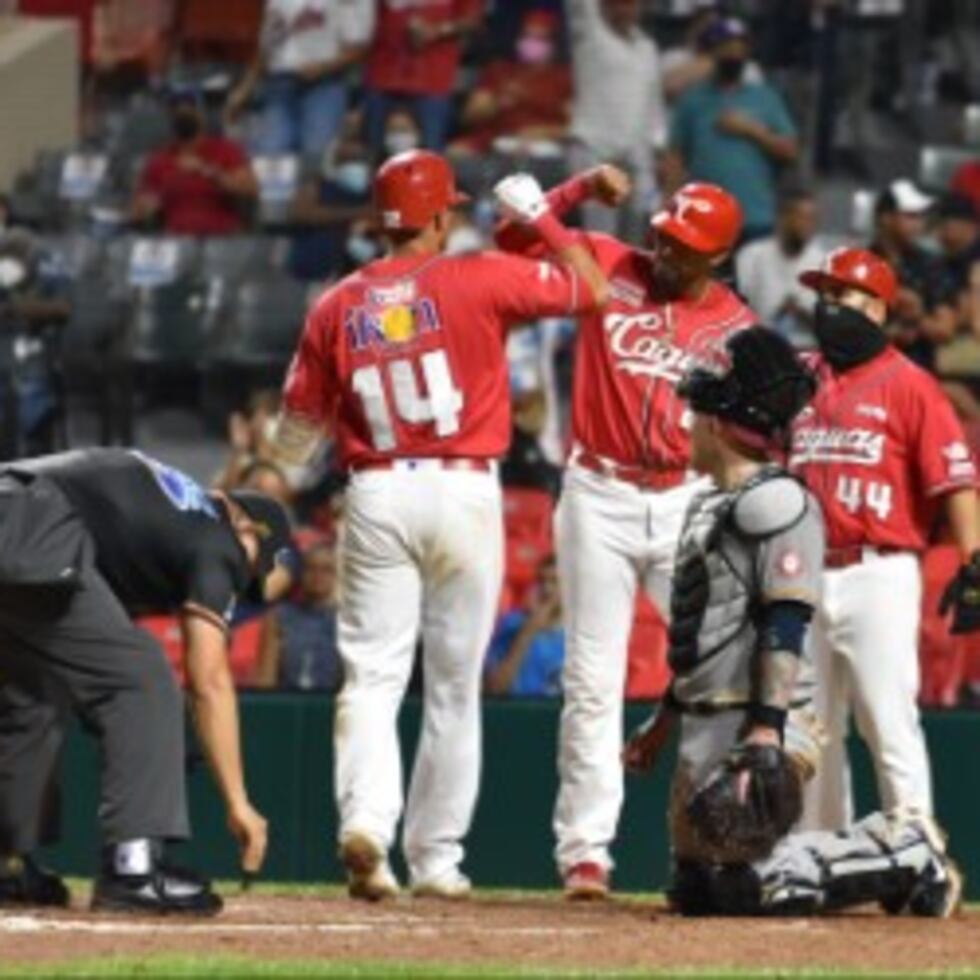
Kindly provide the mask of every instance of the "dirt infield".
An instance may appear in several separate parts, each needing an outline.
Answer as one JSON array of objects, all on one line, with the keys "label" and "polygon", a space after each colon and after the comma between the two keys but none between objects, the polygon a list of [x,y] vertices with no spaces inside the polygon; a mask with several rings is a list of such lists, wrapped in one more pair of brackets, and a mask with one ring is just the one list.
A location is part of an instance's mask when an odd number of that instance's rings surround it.
[{"label": "dirt infield", "polygon": [[972,912],[949,922],[887,917],[874,913],[803,920],[685,920],[666,914],[662,903],[625,900],[600,906],[571,906],[556,898],[481,898],[454,904],[411,899],[372,907],[342,899],[261,895],[229,898],[227,912],[217,920],[195,922],[94,916],[82,910],[46,915],[0,914],[0,961],[6,964],[84,959],[108,956],[150,956],[156,953],[230,955],[269,960],[312,959],[379,962],[386,961],[591,969],[642,968],[652,969],[733,967],[778,969],[827,968],[897,971],[954,970],[980,966],[980,914]]}]

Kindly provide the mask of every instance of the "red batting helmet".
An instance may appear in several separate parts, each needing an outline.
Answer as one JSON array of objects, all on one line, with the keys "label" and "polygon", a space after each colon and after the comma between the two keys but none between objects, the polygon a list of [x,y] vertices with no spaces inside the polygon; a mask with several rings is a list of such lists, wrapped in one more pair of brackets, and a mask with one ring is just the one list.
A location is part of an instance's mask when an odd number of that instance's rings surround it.
[{"label": "red batting helmet", "polygon": [[736,243],[742,228],[742,210],[736,199],[720,187],[711,183],[695,182],[684,185],[667,201],[664,207],[652,216],[649,226],[658,233],[668,235],[698,252],[709,254],[716,254],[729,251]]},{"label": "red batting helmet", "polygon": [[831,252],[826,258],[821,268],[805,271],[799,277],[799,282],[818,292],[828,286],[847,286],[855,288],[882,300],[889,306],[894,302],[898,288],[896,276],[889,263],[872,252],[859,248],[841,247]]},{"label": "red batting helmet", "polygon": [[423,150],[413,150],[396,155],[385,162],[377,171],[374,181],[374,205],[380,227],[385,230],[419,230],[425,227],[434,216],[445,209],[465,202],[468,198],[456,190],[454,174],[448,162],[437,154]]}]

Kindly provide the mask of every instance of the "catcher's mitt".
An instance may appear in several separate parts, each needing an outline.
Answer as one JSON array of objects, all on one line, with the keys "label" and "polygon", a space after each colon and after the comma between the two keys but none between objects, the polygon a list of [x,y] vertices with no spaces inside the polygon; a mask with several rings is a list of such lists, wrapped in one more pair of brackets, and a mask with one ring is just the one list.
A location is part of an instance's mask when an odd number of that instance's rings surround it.
[{"label": "catcher's mitt", "polygon": [[799,772],[788,754],[777,746],[738,745],[709,777],[687,804],[687,816],[692,827],[705,843],[725,853],[726,860],[750,862],[768,856],[777,842],[789,832],[802,814],[802,784]]}]

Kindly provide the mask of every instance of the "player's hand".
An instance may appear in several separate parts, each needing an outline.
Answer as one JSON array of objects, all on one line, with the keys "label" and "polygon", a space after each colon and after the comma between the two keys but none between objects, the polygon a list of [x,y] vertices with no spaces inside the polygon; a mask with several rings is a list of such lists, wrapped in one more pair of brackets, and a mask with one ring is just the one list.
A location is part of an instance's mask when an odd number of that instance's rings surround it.
[{"label": "player's hand", "polygon": [[654,766],[671,733],[672,723],[662,708],[631,734],[624,746],[621,755],[622,764],[627,771],[637,774],[649,772]]},{"label": "player's hand", "polygon": [[939,604],[939,612],[943,617],[952,610],[953,615],[950,632],[957,635],[973,632],[980,630],[980,552],[975,552],[968,561],[962,565],[944,591]]},{"label": "player's hand", "polygon": [[758,134],[761,124],[745,113],[735,110],[727,110],[719,115],[714,126],[721,132],[727,135],[746,138],[753,138]]},{"label": "player's hand", "polygon": [[493,190],[495,199],[504,217],[523,224],[532,224],[549,211],[548,204],[539,182],[531,174],[519,173],[504,178],[495,185]]},{"label": "player's hand", "polygon": [[242,871],[255,874],[260,870],[265,858],[268,842],[268,824],[264,817],[253,808],[250,803],[246,802],[228,811],[228,828],[240,845]]},{"label": "player's hand", "polygon": [[589,189],[591,197],[610,207],[617,207],[625,202],[629,198],[632,188],[632,182],[628,173],[620,168],[610,164],[603,164],[590,171],[588,175]]}]

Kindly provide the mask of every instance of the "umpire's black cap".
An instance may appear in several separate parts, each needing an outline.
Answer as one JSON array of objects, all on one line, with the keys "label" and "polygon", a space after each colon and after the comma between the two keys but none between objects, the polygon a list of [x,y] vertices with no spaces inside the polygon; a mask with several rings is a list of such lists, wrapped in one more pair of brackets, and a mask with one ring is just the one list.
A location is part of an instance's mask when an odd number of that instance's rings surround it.
[{"label": "umpire's black cap", "polygon": [[257,567],[257,578],[262,582],[277,564],[283,563],[292,549],[292,535],[290,522],[285,508],[278,502],[260,493],[250,490],[236,490],[229,493],[230,499],[240,506],[255,526],[259,537],[259,551]]},{"label": "umpire's black cap", "polygon": [[756,325],[730,335],[726,343],[729,364],[723,373],[696,366],[678,385],[678,394],[687,400],[694,411],[718,417],[766,438],[776,437],[787,430],[791,422],[812,397],[816,389],[816,381],[787,340],[771,329],[761,325]]}]

